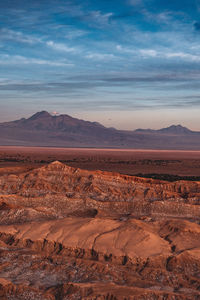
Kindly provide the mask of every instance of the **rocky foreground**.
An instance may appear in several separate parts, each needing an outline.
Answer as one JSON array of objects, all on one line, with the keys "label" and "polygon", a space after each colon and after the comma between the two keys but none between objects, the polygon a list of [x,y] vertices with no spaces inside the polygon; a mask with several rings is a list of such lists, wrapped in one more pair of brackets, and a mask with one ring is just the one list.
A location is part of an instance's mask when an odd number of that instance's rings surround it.
[{"label": "rocky foreground", "polygon": [[135,177],[100,171],[88,171],[70,167],[58,162],[54,162],[46,166],[18,175],[4,175],[0,177],[0,299],[50,299],[105,299],[109,300],[148,299],[200,299],[200,182],[190,182],[184,181],[170,182]]}]

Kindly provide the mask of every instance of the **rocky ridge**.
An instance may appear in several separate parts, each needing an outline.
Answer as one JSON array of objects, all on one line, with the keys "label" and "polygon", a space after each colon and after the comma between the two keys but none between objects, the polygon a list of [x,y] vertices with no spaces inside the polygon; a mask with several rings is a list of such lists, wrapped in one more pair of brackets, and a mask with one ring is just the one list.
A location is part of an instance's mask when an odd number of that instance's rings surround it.
[{"label": "rocky ridge", "polygon": [[154,217],[177,217],[192,218],[199,217],[200,182],[183,181],[169,182],[123,175],[116,173],[97,171],[90,171],[73,168],[56,161],[48,165],[23,174],[15,175],[5,175],[0,177],[1,202],[5,207],[2,211],[10,211],[6,207],[15,206],[17,210],[21,207],[28,210],[35,209],[39,214],[45,209],[45,214],[49,213],[54,219],[55,215],[60,217],[69,216],[69,214],[81,212],[94,214],[99,213],[107,214],[130,215],[139,217],[147,215]]},{"label": "rocky ridge", "polygon": [[154,299],[200,299],[199,259],[200,255],[200,227],[199,223],[200,211],[199,203],[200,199],[200,182],[189,182],[185,181],[169,182],[124,175],[100,171],[89,171],[73,168],[56,161],[46,166],[18,175],[6,175],[0,176],[0,295],[4,299]]}]

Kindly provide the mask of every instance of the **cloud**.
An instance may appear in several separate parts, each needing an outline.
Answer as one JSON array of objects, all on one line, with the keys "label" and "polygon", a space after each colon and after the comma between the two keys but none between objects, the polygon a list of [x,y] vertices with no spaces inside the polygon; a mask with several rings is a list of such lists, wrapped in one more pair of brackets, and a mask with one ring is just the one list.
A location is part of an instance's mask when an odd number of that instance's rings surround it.
[{"label": "cloud", "polygon": [[89,34],[89,32],[85,30],[75,29],[71,27],[73,26],[67,26],[66,29],[67,32],[65,34],[65,38],[72,40],[73,39],[79,38],[85,36]]},{"label": "cloud", "polygon": [[60,43],[56,43],[53,41],[48,41],[47,40],[46,45],[49,47],[57,51],[65,52],[69,53],[73,53],[78,51],[76,49],[72,47],[68,47],[66,44]]},{"label": "cloud", "polygon": [[87,59],[98,60],[111,60],[116,59],[116,56],[112,54],[108,54],[96,53],[90,53],[85,56]]},{"label": "cloud", "polygon": [[[119,52],[136,56],[137,57],[147,58],[168,59],[172,59],[172,60],[176,59],[193,62],[199,62],[200,60],[200,55],[199,55],[195,52],[188,53],[186,52],[181,52],[183,51],[177,52],[169,51],[169,48],[159,47],[161,48],[155,49],[136,49],[138,48],[133,49],[127,48],[120,45],[117,45],[116,48]],[[195,46],[197,47],[191,47],[191,50],[199,50],[199,47]]]},{"label": "cloud", "polygon": [[117,45],[116,48],[116,49],[122,53],[132,54],[136,54],[137,52],[137,50],[136,49],[132,49],[125,47],[121,45]]},{"label": "cloud", "polygon": [[73,66],[74,65],[70,63],[65,61],[53,61],[41,59],[35,58],[30,58],[18,55],[0,55],[0,65],[12,65],[14,64],[27,65],[31,64],[36,65],[47,65],[55,67]]},{"label": "cloud", "polygon": [[[10,79],[32,78],[26,82],[1,83],[1,98],[5,100],[12,92],[13,98],[20,99],[21,95],[31,99],[33,104],[35,99],[40,99],[43,104],[43,99],[54,98],[56,104],[61,97],[64,103],[70,101],[71,96],[75,101],[79,109],[78,99],[84,99],[87,104],[90,99],[99,99],[93,102],[93,108],[122,109],[124,103],[128,107],[143,107],[147,105],[157,105],[160,98],[160,106],[174,105],[181,106],[181,100],[176,100],[177,95],[199,94],[200,65],[199,50],[199,39],[198,34],[194,34],[194,30],[200,30],[200,23],[197,16],[185,10],[188,15],[188,19],[179,12],[173,10],[178,0],[170,2],[149,0],[101,1],[84,1],[62,0],[26,1],[8,0],[8,4],[12,2],[12,9],[4,0],[1,9],[0,16],[3,29],[0,30],[0,43],[4,44],[1,53],[7,53],[7,55],[0,55],[1,76]],[[7,6],[7,11],[1,10],[3,5]],[[192,103],[191,98],[183,103]],[[65,58],[70,56],[72,63]],[[3,90],[6,97],[2,97]],[[197,98],[192,100],[198,102]],[[172,98],[167,101],[167,97]],[[15,102],[20,104],[20,100]],[[37,78],[38,82],[33,81]]]},{"label": "cloud", "polygon": [[77,21],[86,23],[87,26],[97,28],[102,28],[108,25],[113,15],[114,15],[113,12],[107,12],[105,13],[100,10],[88,9],[86,10],[80,5],[73,4],[73,2],[69,2],[68,4],[64,5],[61,9],[63,16],[63,24],[66,24],[66,15],[69,19],[70,16],[75,22]]},{"label": "cloud", "polygon": [[101,11],[92,11],[87,15],[85,15],[85,18],[93,21],[93,22],[103,26],[103,25],[107,25],[109,23],[109,19],[113,16],[113,13],[112,12],[103,14]]},{"label": "cloud", "polygon": [[86,22],[88,26],[93,27],[104,27],[108,25],[110,20],[113,16],[113,13],[111,12],[107,13],[103,13],[99,10],[91,10],[93,11],[88,11],[86,14],[83,10],[78,16],[75,16],[81,21]]},{"label": "cloud", "polygon": [[[74,77],[69,78],[62,82],[47,81],[42,80],[34,81],[30,80],[22,81],[0,80],[0,84],[1,96],[5,90],[6,98],[20,99],[28,95],[28,98],[38,100],[42,98],[44,103],[50,99],[56,99],[55,103],[59,105],[60,98],[61,100],[61,106],[66,104],[69,107],[86,110],[101,110],[116,111],[136,109],[153,109],[191,107],[200,107],[199,94],[199,84],[200,72],[197,74],[179,74],[175,73],[169,74],[152,73],[140,75],[136,74],[121,73],[111,74],[92,74],[88,76],[84,74]],[[141,93],[145,88],[148,88],[148,93]],[[180,92],[174,95],[175,90]],[[187,97],[184,91],[187,90]],[[167,95],[164,93],[167,89]]]},{"label": "cloud", "polygon": [[172,53],[167,53],[164,55],[168,58],[177,58],[190,61],[200,61],[200,55],[191,54],[182,52],[170,52]]},{"label": "cloud", "polygon": [[150,49],[143,49],[139,51],[142,56],[145,57],[157,57],[158,56],[158,52],[156,50]]},{"label": "cloud", "polygon": [[6,28],[2,28],[0,31],[0,38],[2,39],[11,40],[17,42],[30,44],[41,43],[42,41],[42,39],[38,37],[35,37],[31,35],[28,35],[18,31],[14,31]]},{"label": "cloud", "polygon": [[[40,44],[44,44],[49,47],[57,51],[68,52],[75,52],[78,50],[72,47],[69,47],[65,44],[61,43],[57,43],[51,40],[50,41],[46,41],[41,37],[36,37],[32,35],[25,34],[21,32],[12,30],[6,28],[2,28],[0,31],[0,39],[4,39],[9,40],[16,42],[25,43],[30,45],[40,43]],[[83,31],[74,31],[67,35],[66,33],[66,37],[71,38],[75,37],[76,36],[80,36],[84,34]]]},{"label": "cloud", "polygon": [[177,24],[177,18],[176,20],[177,15],[180,15],[180,13],[176,13],[173,11],[165,11],[158,13],[160,12],[155,13],[146,9],[143,9],[142,12],[146,18],[150,21],[154,23],[156,22],[162,24],[169,25],[170,27],[173,26],[174,23]]}]

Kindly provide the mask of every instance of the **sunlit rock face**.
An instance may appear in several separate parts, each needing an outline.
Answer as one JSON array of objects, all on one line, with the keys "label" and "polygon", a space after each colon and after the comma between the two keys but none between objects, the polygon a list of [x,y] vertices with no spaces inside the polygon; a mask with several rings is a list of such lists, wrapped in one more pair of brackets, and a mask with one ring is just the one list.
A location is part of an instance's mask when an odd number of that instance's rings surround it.
[{"label": "sunlit rock face", "polygon": [[133,299],[199,299],[200,239],[200,228],[199,224],[200,210],[200,182],[179,181],[171,183],[164,181],[127,176],[116,173],[97,171],[88,171],[70,167],[57,161],[48,165],[19,175],[4,175],[0,177],[0,293],[1,299]]}]

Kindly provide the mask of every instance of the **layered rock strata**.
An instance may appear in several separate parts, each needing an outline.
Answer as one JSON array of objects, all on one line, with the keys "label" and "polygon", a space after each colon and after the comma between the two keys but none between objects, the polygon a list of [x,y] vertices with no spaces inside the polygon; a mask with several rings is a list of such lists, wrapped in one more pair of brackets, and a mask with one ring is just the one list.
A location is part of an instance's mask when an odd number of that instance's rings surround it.
[{"label": "layered rock strata", "polygon": [[121,300],[130,299],[200,299],[200,227],[199,223],[200,211],[200,182],[191,182],[181,181],[172,183],[150,179],[146,179],[99,171],[91,172],[84,170],[72,168],[58,162],[54,162],[49,165],[18,175],[5,175],[0,178],[0,299],[117,299]]}]

